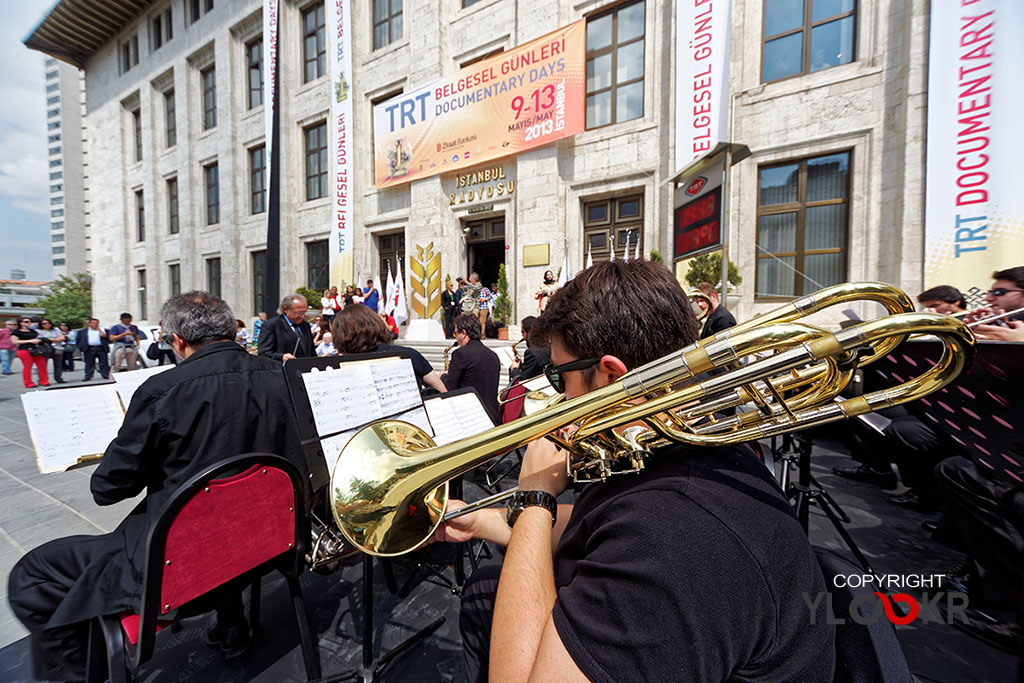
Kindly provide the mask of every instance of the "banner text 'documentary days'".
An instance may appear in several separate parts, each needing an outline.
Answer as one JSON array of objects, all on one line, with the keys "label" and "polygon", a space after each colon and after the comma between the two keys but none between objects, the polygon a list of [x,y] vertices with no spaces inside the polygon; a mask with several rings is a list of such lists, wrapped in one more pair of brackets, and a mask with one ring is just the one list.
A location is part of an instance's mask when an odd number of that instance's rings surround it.
[{"label": "banner text 'documentary days'", "polygon": [[582,132],[584,125],[585,49],[585,23],[584,19],[509,51],[464,68],[451,77],[439,80],[374,106],[374,170],[376,187],[386,187],[474,165],[537,147]]}]

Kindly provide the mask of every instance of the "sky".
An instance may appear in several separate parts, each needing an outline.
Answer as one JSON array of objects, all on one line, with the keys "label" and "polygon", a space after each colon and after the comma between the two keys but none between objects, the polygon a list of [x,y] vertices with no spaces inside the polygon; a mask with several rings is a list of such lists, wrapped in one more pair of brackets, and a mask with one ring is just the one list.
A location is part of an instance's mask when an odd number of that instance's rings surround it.
[{"label": "sky", "polygon": [[0,11],[0,62],[4,67],[0,82],[0,207],[0,279],[9,278],[12,269],[23,269],[28,280],[48,280],[52,279],[47,154],[47,143],[44,71],[44,54],[27,49],[22,42],[54,4],[54,0],[19,0],[15,2],[3,2]]}]

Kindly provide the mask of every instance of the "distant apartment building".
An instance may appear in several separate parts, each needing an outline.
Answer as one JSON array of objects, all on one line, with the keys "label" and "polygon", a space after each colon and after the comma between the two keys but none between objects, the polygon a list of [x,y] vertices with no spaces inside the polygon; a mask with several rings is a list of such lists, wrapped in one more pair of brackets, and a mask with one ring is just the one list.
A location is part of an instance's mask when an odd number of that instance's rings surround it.
[{"label": "distant apartment building", "polygon": [[83,111],[84,75],[79,69],[51,57],[45,60],[45,80],[50,222],[52,270],[54,278],[88,271],[89,258],[86,233],[84,186]]}]

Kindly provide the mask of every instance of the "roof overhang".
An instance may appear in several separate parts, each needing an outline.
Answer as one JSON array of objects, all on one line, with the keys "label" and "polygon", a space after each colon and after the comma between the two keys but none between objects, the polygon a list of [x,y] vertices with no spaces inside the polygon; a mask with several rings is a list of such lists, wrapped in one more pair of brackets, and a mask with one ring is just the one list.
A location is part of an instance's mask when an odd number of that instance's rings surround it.
[{"label": "roof overhang", "polygon": [[102,46],[115,37],[123,28],[151,5],[154,0],[59,0],[24,41],[26,46],[82,69],[88,58]]},{"label": "roof overhang", "polygon": [[693,176],[701,174],[702,172],[720,162],[727,152],[731,152],[731,164],[734,165],[751,156],[751,151],[746,145],[722,142],[706,154],[695,160],[666,180],[662,184],[678,183]]}]

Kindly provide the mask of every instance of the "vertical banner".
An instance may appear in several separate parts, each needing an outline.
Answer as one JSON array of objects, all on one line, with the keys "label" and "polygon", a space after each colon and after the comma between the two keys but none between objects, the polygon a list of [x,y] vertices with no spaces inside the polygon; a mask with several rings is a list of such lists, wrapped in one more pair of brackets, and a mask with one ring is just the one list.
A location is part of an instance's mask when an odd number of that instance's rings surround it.
[{"label": "vertical banner", "polygon": [[352,75],[352,56],[350,16],[351,0],[330,0],[327,4],[328,57],[332,82],[331,115],[329,126],[331,136],[333,211],[330,241],[330,283],[350,283],[354,282],[352,206],[354,195],[353,189],[354,180],[351,147],[353,111],[351,91]]},{"label": "vertical banner", "polygon": [[927,153],[927,196],[925,222],[925,288],[943,284],[959,287],[970,305],[978,305],[990,284],[992,271],[1024,264],[1024,171],[1021,166],[1024,148],[1020,119],[1024,104],[1024,3],[993,0],[951,0],[931,3],[931,28],[929,65]]},{"label": "vertical banner", "polygon": [[280,287],[280,201],[279,130],[280,114],[276,105],[278,91],[277,82],[278,63],[277,52],[279,29],[279,0],[264,0],[263,12],[264,32],[264,54],[268,77],[264,79],[265,143],[267,178],[267,221],[264,290],[264,307],[269,311],[276,311]]},{"label": "vertical banner", "polygon": [[731,22],[731,3],[726,0],[676,0],[676,56],[675,168],[677,172],[714,148],[718,142],[729,141],[728,119],[730,26]]},{"label": "vertical banner", "polygon": [[580,20],[516,48],[465,67],[450,77],[443,78],[374,106],[374,175],[377,188],[393,186],[445,172],[453,172],[550,143],[583,132],[585,120],[586,20]]},{"label": "vertical banner", "polygon": [[263,60],[265,67],[263,100],[264,104],[266,165],[269,170],[271,159],[271,150],[274,136],[273,117],[275,106],[277,67],[277,53],[279,0],[263,0]]}]

